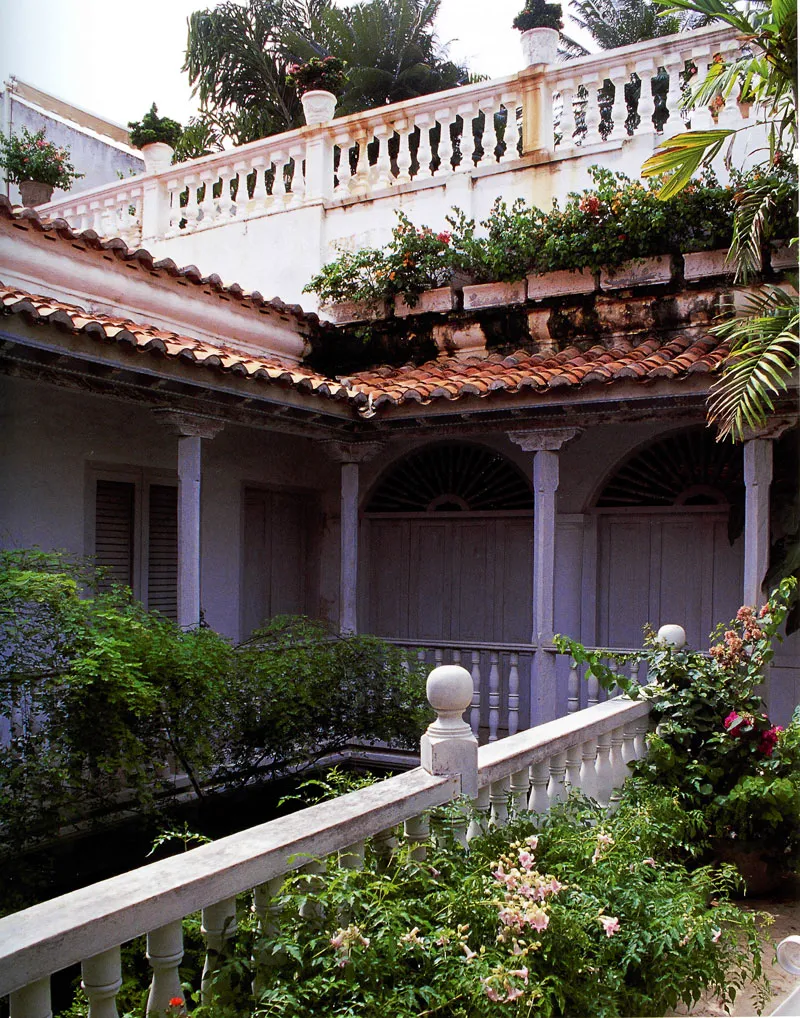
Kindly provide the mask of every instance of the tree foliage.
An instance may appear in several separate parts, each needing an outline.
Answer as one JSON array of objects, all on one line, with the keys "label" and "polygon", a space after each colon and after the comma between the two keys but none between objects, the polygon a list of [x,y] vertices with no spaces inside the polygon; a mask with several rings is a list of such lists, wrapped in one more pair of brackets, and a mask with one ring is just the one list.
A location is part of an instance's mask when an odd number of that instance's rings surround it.
[{"label": "tree foliage", "polygon": [[[602,49],[611,49],[673,34],[682,30],[684,20],[676,16],[664,17],[658,5],[647,0],[570,0],[571,19],[582,29],[589,32]],[[569,39],[570,52],[573,56],[588,54],[588,50]]]},{"label": "tree foliage", "polygon": [[297,91],[286,80],[288,67],[295,62],[332,55],[347,62],[346,83],[337,109],[343,115],[454,87],[468,81],[467,72],[448,60],[434,33],[434,23],[441,0],[366,0],[341,9],[331,0],[248,0],[246,7],[230,0],[214,8],[196,12],[190,18],[185,67],[201,103],[204,119],[208,118],[217,127],[224,124],[239,143],[300,126],[304,123]]},{"label": "tree foliage", "polygon": [[10,723],[7,737],[0,742],[0,858],[6,861],[47,842],[71,823],[107,820],[125,809],[152,811],[166,804],[177,785],[190,784],[198,797],[311,763],[355,740],[376,740],[415,748],[428,712],[421,670],[407,668],[400,651],[372,637],[334,635],[323,623],[292,617],[276,618],[244,645],[235,647],[207,627],[184,632],[168,619],[147,610],[122,586],[102,592],[92,565],[36,550],[0,553],[0,715]]}]

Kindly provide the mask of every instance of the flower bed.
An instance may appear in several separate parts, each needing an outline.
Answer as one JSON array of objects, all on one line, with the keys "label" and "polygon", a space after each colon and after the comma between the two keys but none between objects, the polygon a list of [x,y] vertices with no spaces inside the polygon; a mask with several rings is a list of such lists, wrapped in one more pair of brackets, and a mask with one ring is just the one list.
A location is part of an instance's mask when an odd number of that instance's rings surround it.
[{"label": "flower bed", "polygon": [[[529,298],[594,291],[594,274],[603,269],[602,289],[668,282],[673,259],[680,255],[726,249],[732,240],[737,203],[743,199],[745,178],[738,178],[729,186],[721,186],[712,175],[705,175],[665,202],[657,196],[661,181],[652,180],[646,185],[599,167],[592,167],[593,188],[570,194],[563,206],[544,211],[519,199],[510,206],[498,199],[488,218],[478,225],[455,207],[447,218],[448,230],[437,232],[427,226],[417,227],[401,212],[390,242],[384,249],[363,249],[355,253],[346,252],[328,264],[305,286],[305,292],[315,292],[325,304],[354,300],[384,301],[403,293],[405,306],[413,307],[422,292],[447,285],[455,275],[467,278],[471,284],[506,283],[523,285],[527,276]],[[775,236],[792,236],[796,211],[795,170],[780,166],[758,185],[775,193]],[[560,273],[560,288],[544,292],[537,280],[552,273]],[[661,259],[658,273],[642,275],[638,265],[648,258]]]}]

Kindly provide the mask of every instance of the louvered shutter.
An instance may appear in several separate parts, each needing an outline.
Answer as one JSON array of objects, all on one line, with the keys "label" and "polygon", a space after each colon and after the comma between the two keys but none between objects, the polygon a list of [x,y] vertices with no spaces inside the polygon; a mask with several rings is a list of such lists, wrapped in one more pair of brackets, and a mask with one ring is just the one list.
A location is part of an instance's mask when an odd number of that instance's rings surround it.
[{"label": "louvered shutter", "polygon": [[132,482],[123,482],[98,479],[96,491],[95,516],[95,556],[98,566],[108,569],[109,577],[101,588],[108,589],[112,582],[133,586],[135,486]]},{"label": "louvered shutter", "polygon": [[148,590],[147,603],[149,609],[158,611],[173,620],[177,619],[177,487],[165,485],[150,485],[149,492]]}]

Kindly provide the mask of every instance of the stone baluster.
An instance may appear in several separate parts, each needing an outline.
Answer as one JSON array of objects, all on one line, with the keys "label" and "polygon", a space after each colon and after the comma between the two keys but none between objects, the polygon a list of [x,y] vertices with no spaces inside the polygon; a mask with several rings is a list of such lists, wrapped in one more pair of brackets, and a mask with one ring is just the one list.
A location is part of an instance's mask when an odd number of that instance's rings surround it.
[{"label": "stone baluster", "polygon": [[183,217],[186,221],[185,232],[192,232],[196,227],[200,218],[200,207],[198,199],[198,189],[201,182],[199,177],[194,174],[188,174],[184,179],[187,191],[187,202],[182,211]]},{"label": "stone baluster", "polygon": [[434,115],[436,121],[440,126],[440,136],[438,146],[439,165],[436,171],[437,177],[451,174],[452,170],[453,149],[450,128],[453,114],[449,108],[443,108],[435,111]]},{"label": "stone baluster", "polygon": [[462,127],[460,141],[461,160],[458,169],[462,171],[470,171],[475,164],[474,154],[475,150],[475,137],[473,133],[473,121],[478,113],[478,108],[475,102],[458,104],[457,113],[462,120]]},{"label": "stone baluster", "polygon": [[[183,218],[182,211],[180,204],[180,194],[182,190],[182,182],[174,178],[167,182],[166,187],[168,195],[167,201],[168,217],[167,236],[176,236],[181,232],[180,228],[180,224]],[[144,236],[154,236],[145,227]]]},{"label": "stone baluster", "polygon": [[587,707],[596,706],[599,701],[599,681],[592,671],[587,674]]},{"label": "stone baluster", "polygon": [[518,148],[519,134],[516,115],[518,103],[518,97],[515,93],[502,96],[502,102],[506,110],[506,120],[503,138],[505,149],[500,159],[500,163],[506,163],[519,158]]},{"label": "stone baluster", "polygon": [[576,713],[580,708],[579,698],[580,686],[580,679],[577,662],[571,658],[568,676],[568,690],[567,713]]},{"label": "stone baluster", "polygon": [[208,171],[204,173],[202,171],[199,176],[199,181],[200,185],[203,190],[203,195],[198,204],[198,218],[204,227],[208,227],[214,222],[216,209],[215,199],[213,193],[214,184],[217,178],[216,173],[212,171]]},{"label": "stone baluster", "polygon": [[103,209],[100,201],[96,199],[89,202],[90,222],[90,229],[94,230],[99,236],[103,236]]},{"label": "stone baluster", "polygon": [[283,957],[282,952],[273,952],[270,942],[275,939],[280,931],[280,921],[282,905],[279,897],[284,878],[280,875],[253,889],[253,911],[257,918],[258,930],[258,943],[252,959],[253,969],[253,980],[252,987],[254,995],[258,997],[266,982],[267,970],[280,964]]},{"label": "stone baluster", "polygon": [[500,697],[500,687],[499,656],[497,652],[490,652],[489,686],[489,731],[488,742],[496,741],[498,737]]},{"label": "stone baluster", "polygon": [[393,127],[388,124],[382,123],[377,125],[374,132],[379,144],[378,158],[376,163],[373,184],[374,188],[385,188],[391,186],[394,181],[391,168],[391,161],[389,153],[388,142],[393,133]]},{"label": "stone baluster", "polygon": [[52,1018],[51,994],[49,977],[45,977],[9,994],[9,1018]]},{"label": "stone baluster", "polygon": [[416,861],[421,862],[425,860],[427,852],[426,846],[429,836],[429,818],[426,813],[416,817],[411,818],[404,823],[404,834],[409,844],[409,856]]},{"label": "stone baluster", "polygon": [[649,720],[648,716],[644,716],[636,720],[633,725],[634,739],[634,759],[641,759],[646,755],[647,751],[646,737],[649,726]]},{"label": "stone baluster", "polygon": [[479,789],[477,797],[473,803],[473,814],[467,832],[467,842],[488,830],[490,807],[490,788],[488,785]]},{"label": "stone baluster", "polygon": [[634,762],[637,758],[635,739],[636,735],[635,721],[624,727],[623,731],[622,758],[626,766]]},{"label": "stone baluster", "polygon": [[220,171],[221,191],[218,201],[219,216],[219,220],[223,223],[230,219],[235,206],[231,191],[232,184],[233,180],[237,178],[237,173],[231,165],[221,167]]},{"label": "stone baluster", "polygon": [[669,115],[664,130],[670,136],[679,132],[683,125],[680,104],[682,96],[682,81],[680,75],[684,68],[684,60],[681,54],[665,55],[664,68],[669,77],[669,81],[666,99],[667,111]]},{"label": "stone baluster", "polygon": [[602,141],[599,129],[601,114],[598,93],[603,83],[599,75],[593,75],[583,79],[582,83],[587,91],[585,110],[585,123],[586,131],[583,142],[584,146],[593,145]]},{"label": "stone baluster", "polygon": [[612,129],[607,140],[622,142],[627,136],[627,130],[625,124],[627,117],[627,107],[625,99],[625,86],[631,78],[625,65],[613,67],[608,76],[614,88],[614,96],[610,114],[611,116]]},{"label": "stone baluster", "polygon": [[279,210],[287,204],[291,199],[291,194],[287,194],[286,189],[285,174],[284,172],[288,159],[286,152],[282,150],[276,150],[272,157],[274,169],[274,175],[272,189],[272,193],[273,203]]},{"label": "stone baluster", "polygon": [[327,864],[325,859],[312,859],[302,867],[302,873],[305,879],[305,884],[308,892],[305,902],[299,909],[299,915],[306,920],[317,926],[321,925],[324,919],[324,911],[322,906],[315,898],[315,893],[321,886],[321,878],[327,871]]},{"label": "stone baluster", "polygon": [[479,735],[480,723],[481,699],[481,681],[480,652],[474,649],[471,653],[472,666],[471,673],[473,685],[473,693],[471,703],[471,710],[470,717],[471,727],[476,737]]},{"label": "stone baluster", "polygon": [[505,826],[508,820],[508,805],[510,786],[510,781],[509,777],[505,777],[491,783],[490,788],[491,824],[498,827]]},{"label": "stone baluster", "polygon": [[494,98],[485,98],[478,103],[477,111],[482,117],[483,126],[481,131],[479,120],[478,132],[475,137],[475,149],[478,154],[477,165],[483,166],[492,165],[495,161],[494,151],[496,144],[494,128]]},{"label": "stone baluster", "polygon": [[460,847],[466,850],[468,846],[469,815],[470,811],[466,803],[461,802],[453,812],[452,818],[449,822],[449,826],[455,841]]},{"label": "stone baluster", "polygon": [[595,798],[603,805],[607,805],[610,799],[612,790],[614,786],[614,774],[610,759],[611,737],[610,732],[599,736],[597,740],[597,758],[595,771],[596,777],[596,793]]},{"label": "stone baluster", "polygon": [[365,857],[365,841],[359,841],[339,851],[339,864],[342,869],[363,870]]},{"label": "stone baluster", "polygon": [[562,152],[575,146],[574,134],[576,129],[575,113],[576,85],[574,79],[567,79],[561,82],[559,89],[561,98],[561,113],[557,131],[560,136],[559,147]]},{"label": "stone baluster", "polygon": [[583,742],[580,747],[581,759],[579,786],[584,795],[597,800],[596,760],[597,754],[597,740],[593,738]]},{"label": "stone baluster", "polygon": [[106,197],[103,202],[103,214],[102,218],[104,231],[106,235],[112,237],[120,235],[120,208],[118,205],[116,197]]},{"label": "stone baluster", "polygon": [[530,777],[528,767],[514,772],[510,776],[509,788],[513,810],[517,813],[526,810],[528,806],[528,799],[530,788]]},{"label": "stone baluster", "polygon": [[581,788],[581,745],[577,744],[568,749],[566,753],[566,760],[565,783],[567,787],[567,793],[571,788]]},{"label": "stone baluster", "polygon": [[378,869],[385,870],[388,866],[390,861],[394,855],[398,844],[395,827],[392,827],[378,833],[373,839],[373,844],[378,863]]},{"label": "stone baluster", "polygon": [[117,1018],[116,996],[122,984],[120,947],[115,947],[83,961],[81,986],[89,1002],[88,1018]]},{"label": "stone baluster", "polygon": [[236,897],[222,900],[203,909],[201,930],[206,946],[205,960],[201,980],[201,994],[203,1002],[207,1004],[211,999],[224,1000],[230,989],[225,980],[220,978],[218,974],[222,964],[230,955],[233,939],[236,934]]},{"label": "stone baluster", "polygon": [[655,61],[651,58],[636,62],[635,70],[640,79],[641,85],[638,107],[638,114],[640,118],[638,129],[639,134],[650,134],[654,133],[653,117],[655,106],[652,90],[652,79],[656,69]]},{"label": "stone baluster", "polygon": [[334,135],[334,144],[340,149],[339,162],[336,174],[338,182],[335,192],[338,197],[348,193],[352,189],[354,176],[350,161],[351,139],[349,132],[341,132]]},{"label": "stone baluster", "polygon": [[519,729],[519,707],[520,699],[519,690],[520,686],[519,671],[519,654],[513,651],[509,656],[508,701],[508,736],[516,734]]},{"label": "stone baluster", "polygon": [[529,808],[532,812],[543,814],[548,810],[550,801],[547,792],[550,773],[550,761],[546,759],[532,764],[529,769],[531,788],[529,802]]},{"label": "stone baluster", "polygon": [[419,146],[417,152],[418,169],[414,179],[418,180],[430,179],[432,173],[430,165],[432,157],[430,134],[433,120],[429,113],[416,115],[414,122],[419,131]]},{"label": "stone baluster", "polygon": [[609,801],[609,805],[615,808],[620,799],[620,793],[629,772],[623,756],[623,750],[625,727],[621,726],[612,730],[610,734],[610,747],[609,754],[612,776],[612,790]]},{"label": "stone baluster", "polygon": [[153,971],[152,979],[147,1001],[147,1013],[165,1014],[169,1009],[169,1000],[183,997],[179,972],[179,967],[183,958],[183,941],[182,922],[177,920],[147,933],[146,957]]},{"label": "stone baluster", "polygon": [[90,228],[91,221],[90,219],[89,206],[85,203],[81,203],[76,208],[75,214],[77,218],[77,223],[72,225],[76,226],[77,230],[81,232]]},{"label": "stone baluster", "polygon": [[462,654],[461,649],[455,648],[452,651],[452,663],[455,665],[461,665],[462,658]]},{"label": "stone baluster", "polygon": [[350,186],[352,193],[365,194],[369,191],[371,178],[370,171],[368,148],[369,138],[364,128],[357,128],[358,132],[354,139],[357,149],[356,173],[351,180]]},{"label": "stone baluster", "polygon": [[444,660],[444,651],[442,647],[438,647],[434,649],[434,662],[437,667],[442,665]]},{"label": "stone baluster", "polygon": [[551,805],[555,803],[566,799],[565,776],[566,776],[567,756],[566,752],[561,752],[552,756],[550,760],[550,777],[548,787],[548,797]]},{"label": "stone baluster", "polygon": [[410,169],[411,165],[410,136],[413,131],[413,125],[410,120],[402,119],[395,122],[394,128],[399,137],[399,145],[397,159],[398,174],[395,179],[398,184],[406,183],[411,180]]},{"label": "stone baluster", "polygon": [[253,169],[255,173],[255,178],[253,194],[252,198],[256,212],[266,209],[270,203],[270,197],[268,194],[266,182],[266,171],[268,167],[268,161],[266,156],[258,156],[253,159]]},{"label": "stone baluster", "polygon": [[302,205],[305,200],[306,192],[306,181],[304,173],[304,167],[305,145],[297,145],[291,147],[289,151],[290,158],[293,162],[293,168],[291,188],[291,207]]}]

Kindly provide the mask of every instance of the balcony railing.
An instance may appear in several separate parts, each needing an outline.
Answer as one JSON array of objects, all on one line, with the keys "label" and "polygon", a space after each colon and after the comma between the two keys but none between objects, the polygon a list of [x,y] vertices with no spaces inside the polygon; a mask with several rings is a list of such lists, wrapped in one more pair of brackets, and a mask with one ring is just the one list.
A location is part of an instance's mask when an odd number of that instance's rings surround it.
[{"label": "balcony railing", "polygon": [[720,110],[694,110],[689,121],[680,101],[694,70],[702,74],[717,53],[726,58],[740,50],[742,42],[730,28],[711,27],[604,52],[559,65],[526,69],[507,77],[434,94],[277,135],[150,174],[71,195],[41,207],[43,214],[65,218],[74,229],[94,229],[99,235],[122,237],[129,245],[184,236],[225,225],[292,211],[310,204],[358,202],[396,191],[438,187],[468,173],[475,178],[552,161],[586,156],[597,162],[597,153],[620,148],[626,140],[689,128],[699,129],[748,123],[751,110],[731,100]]},{"label": "balcony railing", "polygon": [[[457,833],[463,845],[487,824],[503,825],[510,805],[542,812],[574,786],[605,804],[625,779],[628,762],[642,756],[650,703],[616,698],[481,747],[459,716],[469,707],[470,675],[457,668],[457,691],[451,690],[453,670],[448,668],[447,689],[435,698],[438,718],[422,739],[422,767],[336,799],[57,898],[0,920],[0,995],[10,994],[10,1018],[50,1018],[50,975],[80,962],[91,1018],[116,1018],[115,998],[122,984],[121,945],[145,933],[152,976],[147,1012],[166,1012],[171,998],[182,996],[178,971],[183,957],[182,919],[200,909],[207,952],[205,977],[212,973],[236,927],[236,896],[250,891],[263,935],[269,938],[277,920],[273,904],[285,875],[306,864],[312,871],[321,859],[337,854],[342,865],[358,864],[368,838],[388,846],[398,824],[422,854],[428,831],[428,811],[466,793],[476,801],[475,818]],[[443,741],[449,747],[442,757],[437,750]],[[453,759],[462,761],[456,774]]]}]

